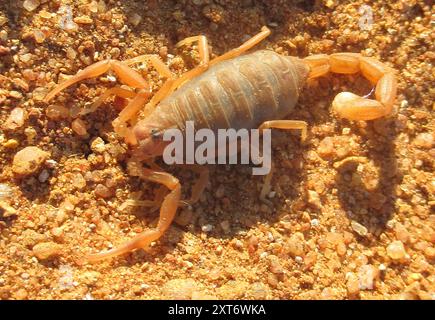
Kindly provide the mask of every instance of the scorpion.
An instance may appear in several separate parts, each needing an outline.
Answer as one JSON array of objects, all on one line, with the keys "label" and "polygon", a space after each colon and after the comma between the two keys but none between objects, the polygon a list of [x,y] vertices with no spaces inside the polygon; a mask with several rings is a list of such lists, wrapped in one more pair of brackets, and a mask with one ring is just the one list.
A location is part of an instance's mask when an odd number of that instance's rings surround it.
[{"label": "scorpion", "polygon": [[[113,71],[121,82],[135,89],[131,91],[118,85],[107,90],[89,107],[85,107],[79,114],[83,115],[92,112],[112,95],[129,100],[112,123],[115,132],[132,147],[132,155],[127,167],[130,175],[160,184],[161,188],[170,190],[150,203],[160,206],[159,220],[156,227],[147,229],[124,243],[107,251],[87,255],[81,259],[81,263],[89,263],[116,256],[146,247],[161,237],[169,227],[174,218],[178,208],[183,203],[181,199],[181,184],[175,176],[166,172],[154,163],[154,159],[162,155],[167,142],[163,140],[163,132],[170,127],[184,130],[186,121],[194,121],[196,128],[223,129],[232,128],[261,129],[299,129],[303,140],[307,134],[307,122],[285,119],[292,111],[305,84],[308,80],[324,76],[330,72],[341,74],[355,74],[359,72],[375,86],[375,100],[348,92],[338,93],[332,103],[332,110],[336,116],[350,120],[372,120],[391,114],[396,96],[397,82],[394,70],[375,59],[355,53],[316,54],[303,59],[278,54],[270,50],[260,50],[250,53],[246,52],[270,35],[270,30],[264,26],[261,31],[238,47],[210,60],[210,55],[207,38],[203,35],[189,37],[176,44],[177,48],[182,46],[196,44],[198,49],[200,64],[177,78],[157,55],[147,54],[124,61],[108,59],[94,63],[53,88],[43,100],[47,103],[61,91],[77,82]],[[153,95],[149,83],[131,66],[138,63],[149,63],[165,80],[159,90]],[[192,204],[197,201],[208,183],[209,174],[206,166],[198,166],[199,177],[192,187],[191,198],[184,203]],[[142,119],[137,118],[142,111]]]}]

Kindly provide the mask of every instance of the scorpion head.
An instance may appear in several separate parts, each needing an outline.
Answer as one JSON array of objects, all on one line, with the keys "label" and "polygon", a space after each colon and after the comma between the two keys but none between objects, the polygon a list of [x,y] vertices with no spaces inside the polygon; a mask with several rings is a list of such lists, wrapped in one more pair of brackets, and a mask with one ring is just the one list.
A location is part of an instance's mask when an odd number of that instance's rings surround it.
[{"label": "scorpion head", "polygon": [[140,121],[135,125],[133,129],[133,133],[137,140],[137,145],[134,151],[135,156],[142,159],[157,157],[162,155],[165,147],[171,142],[169,141],[163,141],[163,134],[167,127],[162,120],[158,121],[154,121],[151,119],[147,118]]}]

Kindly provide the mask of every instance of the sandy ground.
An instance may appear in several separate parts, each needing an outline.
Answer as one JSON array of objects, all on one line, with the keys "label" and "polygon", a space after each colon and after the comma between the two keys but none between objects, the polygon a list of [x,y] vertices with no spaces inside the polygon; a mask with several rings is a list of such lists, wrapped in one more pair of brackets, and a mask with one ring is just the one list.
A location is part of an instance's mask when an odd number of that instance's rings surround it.
[{"label": "sandy ground", "polygon": [[[434,9],[429,1],[348,1],[326,0],[311,1],[199,0],[161,1],[43,1],[10,1],[0,3],[0,207],[0,299],[163,299],[167,298],[208,299],[435,299],[435,284],[434,147]],[[353,122],[335,119],[328,109],[337,92],[346,90],[365,95],[372,89],[362,77],[330,75],[308,84],[295,111],[288,117],[309,122],[309,140],[301,145],[297,133],[273,132],[273,157],[276,167],[269,207],[257,200],[264,178],[251,176],[246,166],[211,166],[211,181],[198,204],[181,211],[164,237],[149,248],[94,265],[78,266],[74,258],[115,246],[156,223],[157,213],[147,209],[121,206],[128,198],[152,199],[156,186],[127,175],[125,164],[129,150],[115,135],[110,125],[123,101],[108,102],[101,110],[83,117],[83,123],[73,123],[79,110],[96,99],[104,89],[115,85],[113,76],[109,75],[80,83],[59,96],[48,105],[40,101],[52,86],[93,62],[109,57],[121,60],[147,53],[159,54],[173,72],[180,74],[193,67],[199,58],[195,48],[175,49],[175,43],[188,36],[202,34],[207,36],[214,55],[222,54],[259,31],[262,25],[270,26],[273,34],[259,46],[282,54],[303,57],[311,54],[350,51],[377,58],[396,70],[399,83],[395,114],[389,118],[368,122]],[[17,152],[29,145],[50,153],[41,155],[41,167],[28,169],[34,173],[21,178],[12,172],[12,161]],[[189,170],[166,168],[181,178],[187,198],[194,176]],[[155,89],[163,83],[156,73],[145,66],[140,71]],[[16,125],[8,121],[13,109],[25,110],[25,121]],[[369,11],[359,11],[365,3],[370,6],[374,19],[361,17]]]}]

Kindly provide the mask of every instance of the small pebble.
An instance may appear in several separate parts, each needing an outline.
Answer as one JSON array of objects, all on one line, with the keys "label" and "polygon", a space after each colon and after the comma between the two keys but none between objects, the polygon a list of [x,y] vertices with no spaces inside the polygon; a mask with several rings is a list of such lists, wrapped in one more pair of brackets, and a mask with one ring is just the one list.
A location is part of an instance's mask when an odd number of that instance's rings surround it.
[{"label": "small pebble", "polygon": [[135,13],[133,13],[128,19],[128,20],[132,25],[136,27],[141,22],[142,18],[139,14]]},{"label": "small pebble", "polygon": [[362,236],[366,236],[368,233],[368,229],[364,226],[357,222],[353,220],[351,222],[351,226],[352,230],[358,234],[358,235]]},{"label": "small pebble", "polygon": [[360,291],[360,283],[358,277],[353,273],[352,272],[348,272],[346,275],[346,284],[347,290],[349,297],[356,297],[359,295]]},{"label": "small pebble", "polygon": [[190,223],[192,222],[193,212],[188,208],[183,208],[177,215],[174,220],[175,222],[176,223],[181,226],[186,226]]},{"label": "small pebble", "polygon": [[17,140],[13,139],[10,139],[3,143],[3,145],[4,147],[10,149],[14,149],[18,147],[19,143]]},{"label": "small pebble", "polygon": [[423,149],[431,149],[434,145],[435,140],[434,138],[434,134],[430,133],[420,133],[414,140],[414,144],[418,147],[422,148]]},{"label": "small pebble", "polygon": [[17,210],[16,210],[7,203],[5,201],[1,200],[0,201],[0,208],[1,216],[3,216],[5,218],[12,216],[17,214]]},{"label": "small pebble", "polygon": [[98,184],[95,189],[95,194],[97,197],[104,198],[109,198],[113,196],[113,192],[108,188],[102,184]]},{"label": "small pebble", "polygon": [[40,1],[38,0],[25,0],[23,4],[23,6],[26,10],[30,12],[35,10],[40,4]]},{"label": "small pebble", "polygon": [[103,139],[99,137],[96,137],[91,143],[91,150],[95,153],[99,154],[104,152],[106,149],[105,143]]},{"label": "small pebble", "polygon": [[46,112],[47,117],[53,120],[57,120],[67,118],[69,115],[69,110],[65,107],[61,105],[58,105],[54,104],[56,105],[51,105],[47,107],[45,112]]},{"label": "small pebble", "polygon": [[73,186],[80,190],[86,187],[86,181],[81,173],[77,172],[79,173],[74,173],[72,178],[72,182]]},{"label": "small pebble", "polygon": [[18,176],[26,176],[34,173],[39,170],[43,163],[47,160],[50,155],[49,153],[42,150],[37,147],[33,146],[29,146],[19,151],[14,157],[12,167],[12,171]]},{"label": "small pebble", "polygon": [[78,24],[92,24],[93,22],[93,21],[90,17],[86,16],[80,16],[75,18],[74,17],[73,21]]},{"label": "small pebble", "polygon": [[85,122],[82,120],[78,118],[74,120],[71,125],[72,130],[78,135],[81,136],[85,136],[87,135],[87,131]]},{"label": "small pebble", "polygon": [[308,202],[315,207],[320,209],[322,208],[322,204],[318,193],[314,191],[310,190],[308,190]]},{"label": "small pebble", "polygon": [[3,128],[7,130],[15,130],[23,126],[25,122],[27,116],[26,111],[22,108],[18,107],[13,109],[3,125]]},{"label": "small pebble", "polygon": [[162,292],[166,299],[175,300],[188,300],[192,298],[192,294],[198,288],[198,284],[192,279],[174,279],[169,281],[163,285]]},{"label": "small pebble", "polygon": [[26,300],[28,297],[28,293],[25,289],[21,288],[17,290],[14,294],[14,298],[18,300]]},{"label": "small pebble", "polygon": [[319,226],[319,220],[317,219],[312,219],[310,222],[310,223],[312,227],[316,227]]},{"label": "small pebble", "polygon": [[221,222],[220,225],[222,229],[225,233],[228,233],[230,230],[230,224],[228,220],[225,220]]},{"label": "small pebble", "polygon": [[363,265],[358,269],[359,287],[360,290],[373,290],[374,288],[374,281],[376,277],[376,271],[374,267],[370,265]]},{"label": "small pebble", "polygon": [[287,240],[286,248],[288,252],[292,257],[299,256],[303,256],[304,254],[304,245],[305,241],[303,233],[297,232],[296,233],[292,235],[288,241]]},{"label": "small pebble", "polygon": [[77,54],[77,53],[73,48],[69,47],[66,50],[66,55],[68,59],[73,60],[76,58]]},{"label": "small pebble", "polygon": [[9,185],[2,183],[0,183],[0,200],[6,199],[12,196],[12,189]]},{"label": "small pebble", "polygon": [[330,137],[326,137],[321,141],[317,150],[318,154],[323,158],[326,158],[332,156],[335,152],[333,139]]},{"label": "small pebble", "polygon": [[213,227],[211,224],[209,224],[202,226],[201,229],[203,232],[208,232],[212,231]]},{"label": "small pebble", "polygon": [[397,261],[401,261],[405,259],[407,254],[404,247],[403,243],[400,241],[392,241],[387,247],[387,253],[389,257],[393,260]]},{"label": "small pebble", "polygon": [[256,282],[252,284],[250,289],[250,293],[254,299],[258,300],[267,299],[269,292],[269,291],[268,287],[264,284],[260,282]]},{"label": "small pebble", "polygon": [[55,257],[59,256],[61,254],[62,246],[53,242],[42,242],[44,243],[39,243],[34,246],[32,250],[34,255],[39,259],[37,260],[46,260]]},{"label": "small pebble", "polygon": [[270,198],[271,199],[275,197],[276,193],[276,191],[271,191],[270,193],[269,191],[268,198]]},{"label": "small pebble", "polygon": [[9,91],[9,96],[16,99],[21,99],[23,97],[22,93],[18,91],[12,90],[13,91]]},{"label": "small pebble", "polygon": [[33,32],[35,41],[39,44],[44,42],[46,38],[45,33],[40,30],[34,30]]}]

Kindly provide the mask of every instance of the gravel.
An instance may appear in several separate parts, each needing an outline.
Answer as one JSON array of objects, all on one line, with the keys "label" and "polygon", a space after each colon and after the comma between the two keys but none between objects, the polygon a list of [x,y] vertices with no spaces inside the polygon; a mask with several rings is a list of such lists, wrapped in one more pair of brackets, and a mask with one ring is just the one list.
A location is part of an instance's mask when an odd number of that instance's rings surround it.
[{"label": "gravel", "polygon": [[[2,198],[2,207],[15,209],[17,214],[7,217],[0,208],[0,299],[166,299],[179,297],[185,299],[433,299],[435,276],[434,264],[435,222],[433,215],[434,174],[433,95],[433,34],[431,20],[432,9],[426,1],[355,1],[343,3],[339,1],[203,1],[189,0],[182,2],[146,1],[80,1],[58,6],[49,1],[26,0],[21,2],[0,1],[0,185],[10,186],[10,197]],[[269,206],[259,203],[258,195],[264,180],[245,173],[245,166],[212,166],[209,184],[199,202],[178,212],[177,218],[162,238],[146,249],[88,266],[78,266],[75,260],[86,254],[117,246],[136,234],[156,225],[158,210],[144,206],[120,206],[129,199],[152,200],[159,192],[159,185],[128,175],[126,162],[131,149],[114,134],[111,122],[126,104],[124,99],[110,98],[95,112],[83,115],[79,113],[110,87],[121,84],[110,74],[80,82],[60,94],[48,105],[42,101],[53,86],[95,62],[111,57],[123,60],[143,54],[157,54],[177,77],[198,64],[197,44],[174,49],[175,42],[194,35],[207,34],[213,58],[239,45],[267,24],[273,26],[272,35],[258,46],[285,55],[304,57],[312,54],[351,51],[378,58],[396,70],[399,83],[395,114],[391,118],[365,122],[342,121],[331,114],[329,106],[337,92],[347,91],[366,96],[373,87],[358,75],[330,75],[308,82],[295,109],[287,118],[308,121],[308,138],[302,145],[293,133],[276,130],[273,134],[273,152],[274,176],[270,185],[274,195]],[[161,165],[182,181],[183,199],[189,198],[194,176],[183,169]],[[157,92],[164,80],[146,64],[133,66]],[[368,4],[374,13],[369,31],[359,28],[360,8]],[[18,173],[14,157],[29,146],[39,151],[27,154]],[[3,128],[17,108],[15,122],[8,128]],[[214,225],[212,232],[202,232],[201,227]]]}]

